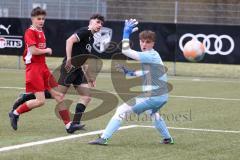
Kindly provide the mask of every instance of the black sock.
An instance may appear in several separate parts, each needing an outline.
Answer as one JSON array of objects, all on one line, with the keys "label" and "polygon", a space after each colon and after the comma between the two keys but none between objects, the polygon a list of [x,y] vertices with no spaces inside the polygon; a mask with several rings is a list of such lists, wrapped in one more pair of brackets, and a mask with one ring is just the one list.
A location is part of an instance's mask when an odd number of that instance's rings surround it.
[{"label": "black sock", "polygon": [[17,106],[19,106],[24,103],[24,101],[22,97],[19,97],[14,103],[12,107],[12,111],[13,111],[19,107]]},{"label": "black sock", "polygon": [[15,110],[16,109],[22,104],[29,100],[34,99],[36,98],[34,94],[32,93],[30,93],[28,94],[25,93],[23,94],[14,102],[12,110]]},{"label": "black sock", "polygon": [[44,91],[45,95],[45,98],[48,99],[52,99],[52,97],[49,91],[47,90]]},{"label": "black sock", "polygon": [[86,107],[84,104],[80,103],[79,103],[76,105],[75,112],[73,120],[73,123],[76,124],[80,124],[80,121],[82,117],[83,112],[85,111]]},{"label": "black sock", "polygon": [[[21,94],[19,98],[14,102],[12,110],[13,111],[19,107],[19,106],[27,101],[34,99],[36,99],[35,95],[32,93],[24,93],[22,94]],[[48,90],[45,90],[45,98],[47,99],[51,99],[52,97]]]},{"label": "black sock", "polygon": [[35,93],[28,93],[23,95],[23,100],[28,101],[34,99],[36,99],[35,95],[33,94]]}]

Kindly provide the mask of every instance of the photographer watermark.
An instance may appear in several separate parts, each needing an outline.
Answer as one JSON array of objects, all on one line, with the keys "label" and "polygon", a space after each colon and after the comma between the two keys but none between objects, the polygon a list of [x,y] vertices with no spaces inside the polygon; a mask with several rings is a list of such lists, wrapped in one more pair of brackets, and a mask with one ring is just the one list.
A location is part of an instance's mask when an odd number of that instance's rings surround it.
[{"label": "photographer watermark", "polygon": [[[183,122],[192,121],[192,112],[190,108],[189,110],[180,112],[159,112],[159,114],[163,119],[166,122],[174,122],[172,123]],[[126,114],[126,115],[124,118],[123,115],[119,115],[127,122],[152,122],[155,120],[150,116],[152,115],[148,114],[146,112],[144,113],[139,115],[134,113]]]},{"label": "photographer watermark", "polygon": [[[155,66],[153,67],[159,71],[157,72],[152,72],[151,70],[147,70],[144,74],[130,79],[127,78],[125,74],[116,67],[116,65],[121,66],[132,68],[135,70],[140,69],[142,65],[148,66],[150,64],[145,64],[141,63],[135,61],[130,63],[126,56],[121,53],[116,53],[112,55],[111,62],[111,68],[110,73],[111,77],[111,84],[104,84],[107,85],[112,85],[116,93],[111,92],[95,88],[86,88],[90,89],[91,97],[101,100],[101,102],[94,109],[89,111],[82,114],[82,120],[84,121],[94,119],[108,113],[117,107],[119,102],[119,98],[123,100],[126,103],[132,106],[136,104],[136,97],[140,98],[143,97],[156,97],[167,94],[174,88],[171,84],[161,79],[157,79],[154,83],[155,87],[150,87],[151,89],[143,91],[139,90],[133,90],[134,87],[142,86],[142,78],[145,76],[151,76],[162,77],[166,76],[167,68],[160,64],[151,64]],[[95,55],[89,54],[83,55],[72,57],[72,69],[63,76],[61,75],[64,69],[65,63],[58,67],[53,71],[53,75],[56,80],[62,80],[66,86],[70,86],[66,94],[75,95],[80,95],[76,90],[77,86],[73,86],[67,83],[70,78],[72,73],[82,69],[83,64],[87,66],[87,70],[83,70],[83,72],[91,73],[91,79],[96,80],[98,75],[102,68],[103,62],[101,58]],[[65,99],[64,102],[65,107],[69,109],[73,103],[73,100],[69,99]],[[60,118],[58,111],[59,111],[58,105],[56,105],[55,112],[58,118]],[[113,46],[112,50],[116,50],[121,48],[114,48]],[[114,46],[118,47],[121,45],[116,45]],[[64,80],[60,79],[64,76]],[[71,113],[72,117],[75,113]],[[108,53],[112,51],[108,51]],[[58,90],[58,88],[55,89]]]}]

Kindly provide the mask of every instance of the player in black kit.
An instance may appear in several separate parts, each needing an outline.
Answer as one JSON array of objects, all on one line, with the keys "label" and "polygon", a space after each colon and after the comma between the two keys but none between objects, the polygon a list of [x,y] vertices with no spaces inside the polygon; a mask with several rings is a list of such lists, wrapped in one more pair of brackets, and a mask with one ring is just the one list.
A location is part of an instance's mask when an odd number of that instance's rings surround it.
[{"label": "player in black kit", "polygon": [[[72,122],[78,124],[84,127],[80,122],[82,115],[91,99],[90,92],[90,87],[95,87],[95,79],[89,76],[87,71],[86,66],[84,66],[85,61],[87,60],[87,56],[80,56],[85,55],[91,54],[91,50],[94,42],[93,34],[97,32],[102,28],[104,21],[104,17],[99,14],[95,14],[90,17],[89,26],[87,27],[83,27],[79,29],[66,40],[66,55],[61,66],[60,72],[60,76],[58,82],[59,83],[58,90],[65,95],[69,87],[73,85],[80,96],[80,98],[76,106],[75,110],[75,114]],[[16,100],[13,106],[13,110],[26,101],[31,99],[35,99],[34,94],[30,93],[24,93]],[[46,90],[45,93],[46,98],[51,98],[50,94]]]},{"label": "player in black kit", "polygon": [[73,123],[80,124],[81,117],[83,112],[84,112],[87,105],[91,100],[89,87],[95,87],[95,79],[90,76],[87,71],[82,68],[86,67],[83,65],[87,59],[87,56],[81,56],[82,54],[86,55],[91,53],[92,46],[94,41],[93,34],[99,31],[103,25],[104,21],[104,17],[98,14],[94,14],[90,19],[89,26],[87,27],[83,27],[79,29],[72,35],[67,39],[66,44],[66,56],[63,61],[61,68],[61,74],[58,82],[60,86],[59,87],[60,91],[64,94],[66,93],[70,85],[74,86],[80,96],[80,99],[76,106],[75,110],[75,114],[73,119]]}]

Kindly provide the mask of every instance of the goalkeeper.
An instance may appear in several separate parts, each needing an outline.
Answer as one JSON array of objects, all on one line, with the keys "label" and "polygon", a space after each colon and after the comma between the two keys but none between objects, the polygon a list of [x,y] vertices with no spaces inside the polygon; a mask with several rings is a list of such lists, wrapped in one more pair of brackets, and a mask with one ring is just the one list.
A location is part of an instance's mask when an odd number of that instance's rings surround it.
[{"label": "goalkeeper", "polygon": [[140,114],[146,111],[151,117],[154,123],[155,127],[163,137],[161,143],[166,144],[172,144],[174,143],[173,139],[170,134],[164,121],[160,116],[158,112],[166,103],[168,99],[167,74],[166,75],[163,63],[160,56],[158,52],[153,49],[155,41],[156,36],[154,32],[148,30],[142,31],[139,35],[140,45],[142,52],[138,52],[130,48],[129,39],[131,33],[137,30],[137,26],[138,22],[134,19],[130,19],[125,21],[122,44],[122,53],[128,57],[135,60],[140,61],[143,70],[139,71],[130,70],[123,66],[118,64],[118,69],[121,69],[123,73],[127,76],[141,76],[143,79],[143,85],[142,83],[143,90],[143,94],[140,96],[134,98],[123,104],[118,107],[115,113],[109,122],[103,133],[100,137],[93,141],[89,142],[89,144],[102,145],[107,145],[109,138],[111,138],[114,132],[118,130],[123,120],[126,118],[127,114],[133,113]]}]

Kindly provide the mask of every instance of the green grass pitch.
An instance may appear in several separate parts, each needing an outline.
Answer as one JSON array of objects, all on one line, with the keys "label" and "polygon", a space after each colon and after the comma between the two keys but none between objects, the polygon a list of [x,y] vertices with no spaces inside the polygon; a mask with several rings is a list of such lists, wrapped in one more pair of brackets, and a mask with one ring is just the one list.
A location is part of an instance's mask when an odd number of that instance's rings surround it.
[{"label": "green grass pitch", "polygon": [[[195,160],[235,160],[239,159],[240,153],[240,120],[239,116],[240,110],[240,83],[239,79],[220,78],[197,78],[191,77],[178,76],[174,77],[170,77],[169,81],[174,87],[170,94],[169,101],[162,110],[161,113],[165,118],[166,122],[169,127],[175,127],[175,129],[169,129],[176,142],[174,145],[163,145],[159,143],[161,138],[155,129],[138,127],[122,130],[114,134],[107,147],[87,145],[88,141],[95,139],[98,135],[92,135],[46,144],[39,145],[7,151],[0,153],[0,160],[40,160],[44,159],[53,160],[96,160],[116,159],[133,160],[137,159],[160,160],[184,160],[188,159]],[[70,136],[65,131],[63,124],[56,116],[54,111],[55,101],[51,100],[47,100],[46,104],[42,107],[34,110],[20,117],[19,126],[18,131],[13,131],[9,122],[8,113],[13,102],[19,93],[23,91],[20,87],[24,87],[24,70],[18,70],[0,69],[0,140],[0,148],[21,144],[66,136]],[[115,110],[114,110],[102,116],[85,122],[87,130],[78,132],[74,135],[82,134],[104,129]],[[110,73],[101,73],[97,79],[97,89],[112,92],[114,92],[110,77]],[[148,126],[152,124],[148,117],[137,117],[133,115],[122,126],[137,124],[135,125],[146,125]],[[100,101],[94,97],[86,111],[90,111],[99,105]],[[70,94],[68,98],[73,99],[74,103],[71,109],[74,110],[74,105],[78,97]],[[219,130],[223,130],[217,132],[202,130],[200,129]],[[193,128],[201,130],[188,130]],[[225,131],[238,131],[236,132],[223,132]],[[123,102],[119,99],[119,105]],[[119,83],[120,87],[124,84]],[[177,128],[186,128],[181,130]]]}]

